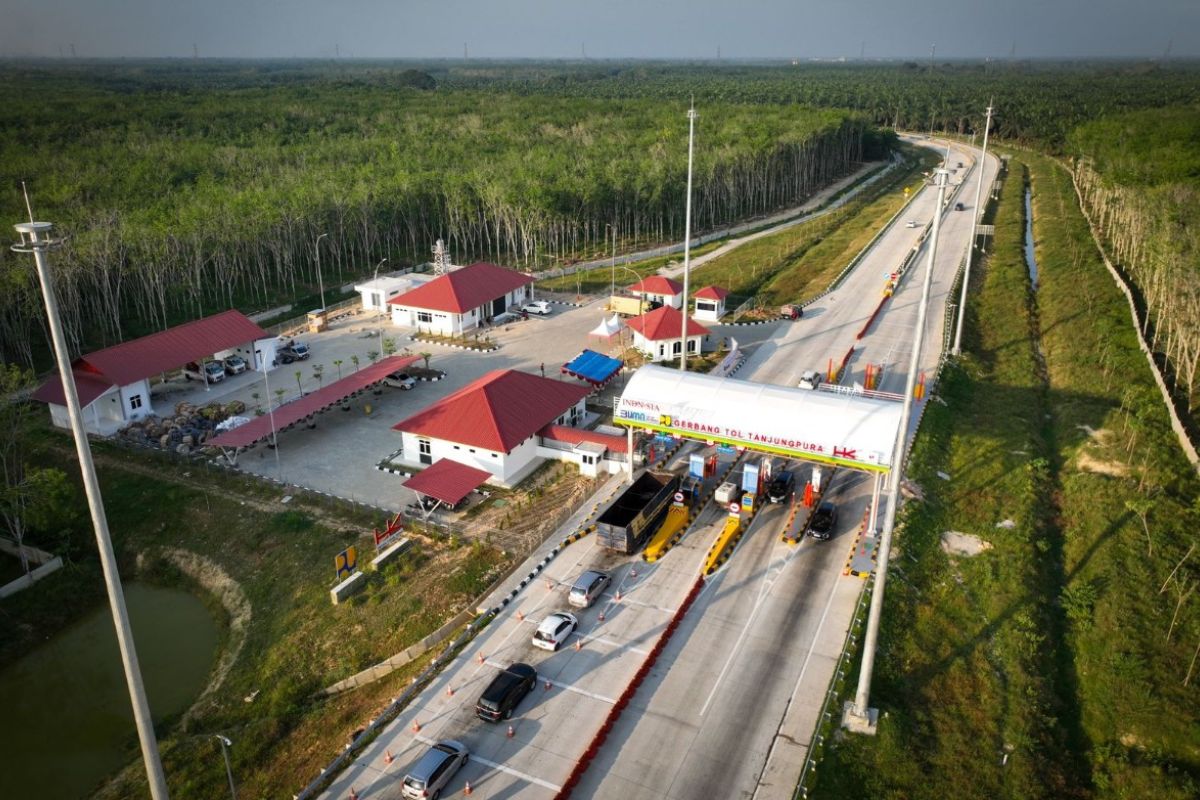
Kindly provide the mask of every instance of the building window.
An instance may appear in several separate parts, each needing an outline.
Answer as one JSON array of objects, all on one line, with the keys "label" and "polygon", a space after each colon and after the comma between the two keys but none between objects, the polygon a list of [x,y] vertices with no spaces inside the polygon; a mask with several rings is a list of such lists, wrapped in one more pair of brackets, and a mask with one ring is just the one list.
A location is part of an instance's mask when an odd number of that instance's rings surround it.
[{"label": "building window", "polygon": [[469,452],[473,454],[477,452],[476,451],[475,449],[470,449]]},{"label": "building window", "polygon": [[141,408],[143,404],[142,400],[142,396],[140,394],[130,397],[130,406],[131,410],[136,410]]},{"label": "building window", "polygon": [[383,301],[382,294],[378,293],[373,293],[373,298],[372,303],[373,307],[381,309],[383,308]]},{"label": "building window", "polygon": [[496,453],[492,453],[491,456],[493,459],[497,459],[498,458],[498,454]]},{"label": "building window", "polygon": [[673,343],[673,354],[678,356],[681,352],[681,344],[678,340]]},{"label": "building window", "polygon": [[418,311],[416,315],[419,323],[431,323],[433,320],[433,316],[428,312],[422,311]]},{"label": "building window", "polygon": [[688,351],[691,352],[695,352],[696,350],[697,341],[694,339],[689,339],[687,343]]},{"label": "building window", "polygon": [[665,346],[661,344],[660,343],[659,349],[659,353],[660,357],[665,355]]},{"label": "building window", "polygon": [[594,457],[589,455],[584,455],[582,458],[583,463],[586,465],[592,465],[594,462]]},{"label": "building window", "polygon": [[453,449],[458,450],[462,449],[459,447],[461,446],[455,445],[454,444]]}]

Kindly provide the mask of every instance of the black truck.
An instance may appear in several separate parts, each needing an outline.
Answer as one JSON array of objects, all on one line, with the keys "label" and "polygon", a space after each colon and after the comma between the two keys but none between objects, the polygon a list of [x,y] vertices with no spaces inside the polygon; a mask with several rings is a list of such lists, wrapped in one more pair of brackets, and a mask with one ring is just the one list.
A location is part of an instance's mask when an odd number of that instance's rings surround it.
[{"label": "black truck", "polygon": [[645,471],[621,494],[612,502],[596,520],[597,534],[600,546],[628,554],[636,553],[662,520],[673,496],[680,486],[680,478],[672,473]]}]

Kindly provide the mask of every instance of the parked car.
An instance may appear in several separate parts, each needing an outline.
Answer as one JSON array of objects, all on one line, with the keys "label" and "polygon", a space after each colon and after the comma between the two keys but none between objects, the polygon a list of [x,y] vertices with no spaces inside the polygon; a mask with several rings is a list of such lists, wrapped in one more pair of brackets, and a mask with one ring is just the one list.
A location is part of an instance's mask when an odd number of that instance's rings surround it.
[{"label": "parked car", "polygon": [[602,593],[611,583],[611,577],[603,572],[590,570],[584,572],[575,582],[570,591],[568,601],[570,605],[580,608],[589,608]]},{"label": "parked car", "polygon": [[766,492],[768,501],[772,503],[780,503],[787,499],[794,487],[795,479],[794,473],[786,470],[782,470],[773,476],[767,488]]},{"label": "parked car", "polygon": [[292,340],[277,351],[277,355],[280,362],[284,364],[288,364],[298,360],[304,360],[309,358],[311,354],[309,347],[304,343]]},{"label": "parked car", "polygon": [[838,512],[837,507],[834,503],[827,501],[821,501],[813,513],[809,527],[810,535],[814,538],[820,540],[830,540],[837,522]]},{"label": "parked car", "polygon": [[548,301],[533,301],[523,306],[521,310],[526,313],[534,314],[543,316],[551,314],[551,309]]},{"label": "parked car", "polygon": [[214,383],[222,381],[226,374],[225,369],[221,363],[217,361],[207,362],[202,366],[196,362],[191,362],[186,365],[183,370],[184,377],[188,380],[206,381],[209,383]]},{"label": "parked car", "polygon": [[244,372],[248,367],[248,363],[240,356],[234,354],[223,359],[222,364],[227,375],[235,375]]},{"label": "parked car", "polygon": [[496,722],[502,719],[509,719],[517,705],[534,687],[537,681],[537,672],[532,666],[522,663],[514,663],[498,674],[485,689],[477,702],[476,715],[481,719],[488,722]]},{"label": "parked car", "polygon": [[399,371],[388,374],[383,381],[386,385],[406,391],[412,389],[416,383],[415,379],[403,371]]},{"label": "parked car", "polygon": [[427,798],[437,800],[450,780],[467,761],[469,757],[468,749],[462,743],[452,740],[444,740],[434,744],[405,775],[402,782],[402,796],[416,800]]},{"label": "parked car", "polygon": [[812,370],[805,370],[802,375],[798,384],[798,388],[813,390],[817,389],[821,382],[821,375],[818,371]]},{"label": "parked car", "polygon": [[532,639],[532,644],[536,647],[547,650],[556,651],[578,627],[578,619],[572,614],[565,612],[555,612],[544,619],[539,626]]}]

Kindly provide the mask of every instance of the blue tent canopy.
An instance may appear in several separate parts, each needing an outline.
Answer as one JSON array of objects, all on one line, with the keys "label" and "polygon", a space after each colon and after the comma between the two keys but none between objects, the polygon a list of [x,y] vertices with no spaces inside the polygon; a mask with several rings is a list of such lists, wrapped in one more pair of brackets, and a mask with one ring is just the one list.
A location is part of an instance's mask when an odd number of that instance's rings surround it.
[{"label": "blue tent canopy", "polygon": [[561,371],[597,386],[601,386],[610,380],[622,367],[621,361],[590,350],[586,349],[568,363],[563,365]]}]

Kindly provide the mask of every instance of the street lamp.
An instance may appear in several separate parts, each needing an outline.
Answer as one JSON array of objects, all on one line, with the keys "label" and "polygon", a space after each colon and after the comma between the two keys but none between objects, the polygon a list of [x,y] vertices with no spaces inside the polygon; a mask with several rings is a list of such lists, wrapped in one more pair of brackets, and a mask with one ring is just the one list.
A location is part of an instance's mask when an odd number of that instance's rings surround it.
[{"label": "street lamp", "polygon": [[323,233],[316,238],[314,245],[314,249],[316,260],[316,268],[319,285],[319,289],[321,301],[321,310],[324,311],[326,307],[324,294],[323,281],[320,268],[319,245],[321,239],[328,237],[328,233]]},{"label": "street lamp", "polygon": [[[374,286],[374,282],[377,281],[378,273],[381,266],[389,260],[385,256],[375,267],[372,284],[375,289],[379,288]],[[380,349],[380,354],[382,357],[383,351],[383,346],[382,323],[380,323],[379,331]],[[383,294],[381,291],[379,295],[381,300],[380,305],[380,312],[384,311],[383,307],[384,303],[383,298]]]},{"label": "street lamp", "polygon": [[15,252],[32,253],[46,309],[46,316],[88,504],[123,667],[151,795],[154,800],[167,800],[168,792],[147,697],[145,691],[100,488],[84,423],[78,394],[65,339],[47,253],[62,242],[51,238],[51,223],[34,221],[30,210],[30,222],[15,225],[21,241],[10,248]]},{"label": "street lamp", "polygon": [[213,737],[220,743],[225,765],[232,799],[236,800],[236,791],[232,774],[230,761],[228,752],[228,748],[232,746],[231,740],[222,735],[218,734]]}]

